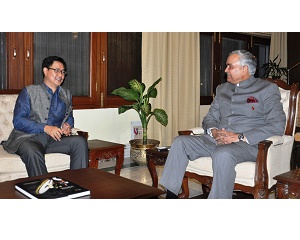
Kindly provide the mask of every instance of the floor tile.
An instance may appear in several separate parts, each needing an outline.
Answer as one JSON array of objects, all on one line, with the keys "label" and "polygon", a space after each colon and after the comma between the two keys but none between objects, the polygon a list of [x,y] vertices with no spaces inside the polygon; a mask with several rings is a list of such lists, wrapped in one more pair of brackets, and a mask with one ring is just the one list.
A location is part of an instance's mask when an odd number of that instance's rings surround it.
[{"label": "floor tile", "polygon": [[[152,181],[150,173],[147,167],[148,166],[142,166],[138,165],[132,161],[131,162],[130,158],[125,158],[124,161],[123,167],[121,171],[121,176],[138,182],[152,186]],[[108,160],[103,160],[99,161],[98,168],[109,172],[114,173],[115,162],[116,163],[115,159],[110,159]],[[198,195],[202,194],[201,184],[200,184],[194,180],[189,180],[190,193],[190,197],[198,196]],[[156,169],[157,171],[158,179],[160,179],[163,170],[163,166],[157,166]],[[159,185],[158,188],[163,189],[163,187]]]},{"label": "floor tile", "polygon": [[[124,161],[123,167],[121,170],[121,176],[138,182],[152,186],[152,181],[150,173],[147,166],[141,166],[132,161],[130,158],[125,158]],[[208,197],[203,194],[201,185],[197,180],[191,179],[193,180],[189,180],[190,198],[197,199],[202,199]],[[115,166],[116,162],[115,158],[111,159],[105,160],[99,160],[98,168],[109,172],[114,173]],[[252,198],[252,196],[240,194],[241,193],[234,193],[233,198]],[[156,168],[158,177],[158,181],[160,178],[163,170],[163,166],[157,166]],[[269,197],[269,199],[274,199],[276,193],[272,192]],[[163,187],[159,185],[158,188],[163,189]],[[165,195],[163,195],[159,198],[165,198]]]}]

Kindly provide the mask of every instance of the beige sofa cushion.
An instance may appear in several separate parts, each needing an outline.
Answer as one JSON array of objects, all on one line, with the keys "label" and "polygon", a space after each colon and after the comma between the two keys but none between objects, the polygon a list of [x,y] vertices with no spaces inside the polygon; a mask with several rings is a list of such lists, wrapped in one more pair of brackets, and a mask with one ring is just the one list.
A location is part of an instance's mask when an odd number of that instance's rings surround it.
[{"label": "beige sofa cushion", "polygon": [[1,95],[0,93],[0,142],[3,141],[7,140],[13,128],[13,122],[12,124],[13,114],[14,108],[16,100],[18,96],[17,94],[7,95]]},{"label": "beige sofa cushion", "polygon": [[[23,178],[28,177],[28,176],[25,165],[21,159],[17,154],[11,154],[4,150],[2,144],[0,147],[0,182],[17,179],[18,178]],[[70,165],[70,156],[65,154],[56,153],[52,153],[50,154],[46,154],[45,157],[46,165],[49,173],[50,172],[60,171],[64,170],[69,169]]]}]

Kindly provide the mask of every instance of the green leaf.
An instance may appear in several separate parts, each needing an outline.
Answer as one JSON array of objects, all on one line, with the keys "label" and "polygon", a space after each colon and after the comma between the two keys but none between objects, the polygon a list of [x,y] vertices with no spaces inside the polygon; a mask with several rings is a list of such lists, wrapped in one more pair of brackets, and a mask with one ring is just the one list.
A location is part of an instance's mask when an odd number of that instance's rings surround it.
[{"label": "green leaf", "polygon": [[154,109],[153,114],[154,115],[156,120],[161,124],[164,126],[167,126],[168,122],[168,116],[164,110],[162,109],[156,109],[158,108]]},{"label": "green leaf", "polygon": [[135,90],[131,89],[127,89],[123,87],[116,89],[111,93],[113,94],[121,97],[126,100],[131,101],[138,101],[139,97],[139,95]]},{"label": "green leaf", "polygon": [[133,109],[133,105],[122,105],[124,106],[120,106],[118,109],[118,113],[121,114],[131,109]]},{"label": "green leaf", "polygon": [[151,112],[151,104],[149,103],[145,105],[142,105],[141,110],[147,117]]},{"label": "green leaf", "polygon": [[153,91],[148,92],[148,97],[151,98],[156,98],[157,96],[157,92],[158,92],[156,88],[155,88],[153,89],[151,90]]},{"label": "green leaf", "polygon": [[157,94],[157,89],[155,88],[157,84],[161,81],[162,81],[162,78],[161,77],[153,83],[148,89],[147,94],[149,98],[152,97],[152,98],[156,98]]},{"label": "green leaf", "polygon": [[138,103],[134,103],[132,106],[132,108],[138,112],[140,111],[140,105]]},{"label": "green leaf", "polygon": [[133,79],[128,82],[128,83],[131,89],[135,91],[140,95],[142,95],[145,89],[145,84],[140,82],[135,79]]}]

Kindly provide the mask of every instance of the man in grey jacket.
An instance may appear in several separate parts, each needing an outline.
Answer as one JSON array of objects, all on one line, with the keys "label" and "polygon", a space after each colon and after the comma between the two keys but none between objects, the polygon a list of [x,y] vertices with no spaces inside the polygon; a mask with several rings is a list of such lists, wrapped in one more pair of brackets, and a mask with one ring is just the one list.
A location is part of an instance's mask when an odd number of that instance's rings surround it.
[{"label": "man in grey jacket", "polygon": [[42,61],[43,83],[35,85],[28,86],[22,89],[17,99],[14,111],[13,123],[14,127],[8,139],[3,145],[4,149],[10,153],[15,153],[20,156],[26,167],[28,176],[36,176],[46,174],[47,172],[44,155],[47,153],[62,153],[70,155],[70,169],[86,168],[88,165],[88,150],[87,141],[84,137],[76,135],[71,135],[71,130],[74,126],[74,122],[72,106],[72,96],[69,90],[60,86],[63,82],[67,74],[67,67],[66,62],[62,58],[55,56],[49,56]]},{"label": "man in grey jacket", "polygon": [[203,120],[202,124],[206,134],[199,136],[179,136],[174,139],[159,183],[166,188],[167,192],[166,198],[177,198],[178,194],[180,190],[184,173],[189,161],[202,157],[212,157],[213,177],[213,183],[208,198],[212,198],[231,199],[236,175],[235,166],[239,163],[247,161],[256,161],[256,157],[258,152],[258,143],[263,140],[273,135],[283,135],[285,127],[286,119],[281,102],[281,96],[277,85],[268,81],[260,79],[254,77],[257,63],[255,58],[251,53],[244,50],[237,50],[230,53],[227,59],[225,72],[227,75],[227,82],[218,86],[216,91],[216,95],[212,103],[208,113]]}]

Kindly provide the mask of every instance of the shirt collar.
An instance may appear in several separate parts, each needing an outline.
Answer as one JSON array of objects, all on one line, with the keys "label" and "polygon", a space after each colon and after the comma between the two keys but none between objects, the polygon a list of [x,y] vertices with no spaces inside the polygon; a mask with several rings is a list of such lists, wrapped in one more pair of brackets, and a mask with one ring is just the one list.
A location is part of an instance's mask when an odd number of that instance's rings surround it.
[{"label": "shirt collar", "polygon": [[238,87],[247,87],[253,84],[256,80],[257,79],[253,76],[250,76],[248,79],[237,84],[235,85]]},{"label": "shirt collar", "polygon": [[51,88],[50,88],[43,82],[42,84],[44,85],[48,92],[52,95],[59,92],[60,90],[60,86],[58,86],[56,91],[57,92],[53,93]]}]

